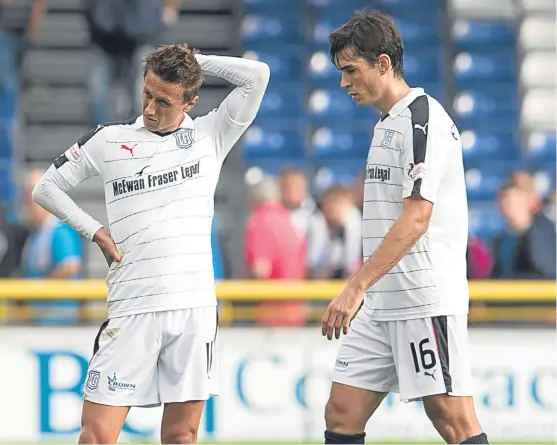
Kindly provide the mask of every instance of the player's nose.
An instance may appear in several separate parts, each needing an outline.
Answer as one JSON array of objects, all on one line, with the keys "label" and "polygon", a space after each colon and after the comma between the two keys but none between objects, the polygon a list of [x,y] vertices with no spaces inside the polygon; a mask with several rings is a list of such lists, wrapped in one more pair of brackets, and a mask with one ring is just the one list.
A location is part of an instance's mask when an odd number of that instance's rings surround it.
[{"label": "player's nose", "polygon": [[149,101],[151,102],[148,102],[144,109],[144,114],[145,114],[149,116],[154,116],[155,112],[155,106],[153,101]]},{"label": "player's nose", "polygon": [[343,88],[346,89],[350,87],[350,82],[348,82],[348,81],[343,73],[341,77],[340,85],[342,89]]}]

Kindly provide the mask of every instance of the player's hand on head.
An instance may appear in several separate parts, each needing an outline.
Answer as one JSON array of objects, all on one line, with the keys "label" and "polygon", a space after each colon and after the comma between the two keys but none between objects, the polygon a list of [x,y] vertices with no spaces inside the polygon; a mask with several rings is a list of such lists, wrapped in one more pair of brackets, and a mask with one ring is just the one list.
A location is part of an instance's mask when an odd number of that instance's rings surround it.
[{"label": "player's hand on head", "polygon": [[351,287],[347,286],[342,293],[333,299],[329,305],[322,319],[322,335],[327,336],[328,340],[332,340],[333,332],[336,339],[340,339],[341,331],[346,335],[348,333],[351,321],[357,312],[363,300],[364,294],[357,291]]},{"label": "player's hand on head", "polygon": [[106,232],[103,227],[94,234],[93,240],[100,248],[109,266],[111,265],[113,261],[120,262],[122,257],[116,245],[112,239],[110,233]]}]

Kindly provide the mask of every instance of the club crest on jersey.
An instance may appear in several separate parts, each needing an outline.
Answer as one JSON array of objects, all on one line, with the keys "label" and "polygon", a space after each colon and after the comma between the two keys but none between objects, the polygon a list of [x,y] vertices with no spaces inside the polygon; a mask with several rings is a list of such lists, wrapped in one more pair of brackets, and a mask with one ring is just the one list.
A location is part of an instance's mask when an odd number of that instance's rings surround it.
[{"label": "club crest on jersey", "polygon": [[395,131],[393,130],[385,130],[385,133],[382,141],[381,142],[381,146],[385,148],[390,148]]},{"label": "club crest on jersey", "polygon": [[193,143],[193,130],[191,129],[181,129],[174,133],[174,135],[176,139],[176,143],[179,148],[186,149],[190,147]]}]

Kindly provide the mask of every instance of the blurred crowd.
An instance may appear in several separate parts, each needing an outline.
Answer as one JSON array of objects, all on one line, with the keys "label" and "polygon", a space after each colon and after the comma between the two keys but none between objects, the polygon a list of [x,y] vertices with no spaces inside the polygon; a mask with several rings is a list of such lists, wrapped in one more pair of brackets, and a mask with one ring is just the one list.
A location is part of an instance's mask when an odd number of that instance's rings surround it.
[{"label": "blurred crowd", "polygon": [[[362,264],[361,238],[363,190],[364,180],[363,175],[353,186],[333,185],[316,199],[312,195],[304,172],[294,169],[284,169],[277,178],[267,176],[253,184],[248,184],[247,195],[250,215],[245,227],[243,245],[244,278],[269,280],[346,279]],[[531,173],[517,170],[500,189],[498,199],[499,209],[506,222],[506,229],[493,239],[470,238],[467,255],[469,279],[499,278],[504,279],[556,279],[556,262],[555,189],[544,202],[537,191]],[[24,198],[20,220],[10,221],[5,212],[0,212],[0,277],[6,277],[79,279],[84,276],[83,241],[75,231],[51,215],[32,201],[30,192],[44,171],[34,170],[27,175],[23,192]],[[215,274],[217,279],[229,278],[216,230],[213,230],[213,242]]]},{"label": "blurred crowd", "polygon": [[[244,230],[242,260],[244,266],[243,278],[265,280],[347,279],[362,263],[361,230],[364,175],[352,185],[334,185],[318,196],[313,196],[305,173],[296,169],[285,169],[276,177],[266,177],[247,186],[247,198],[250,215]],[[180,0],[87,0],[86,21],[94,48],[88,83],[91,125],[140,114],[142,81],[141,60],[153,45],[154,37],[165,27],[172,26],[178,19]],[[506,223],[506,228],[493,239],[470,238],[467,254],[469,279],[555,279],[556,265],[555,189],[545,201],[537,192],[532,174],[527,171],[516,171],[500,189],[498,197],[499,210]],[[10,218],[0,207],[0,277],[81,279],[86,276],[83,242],[77,233],[32,202],[29,194],[43,171],[35,170],[29,173],[21,189],[23,205],[18,218]],[[20,72],[25,51],[36,37],[45,13],[46,0],[0,0],[0,33],[10,45],[0,47],[0,88],[19,93]],[[216,279],[234,278],[227,269],[215,229],[212,240]],[[110,87],[119,82],[123,93],[114,104]],[[78,303],[67,302],[59,305],[73,310]],[[237,251],[229,261],[240,261]],[[290,311],[293,317],[301,311]],[[275,306],[267,305],[270,312]]]},{"label": "blurred crowd", "polygon": [[[317,200],[310,196],[308,182],[303,172],[296,170],[285,170],[275,179],[269,177],[250,187],[248,192],[252,213],[246,229],[245,245],[246,273],[248,277],[262,279],[333,279],[349,277],[362,262],[361,241],[361,211],[363,199],[363,177],[350,187],[338,185],[329,189]],[[469,279],[556,279],[556,263],[555,190],[551,192],[547,200],[543,201],[535,186],[532,174],[527,171],[516,171],[501,188],[498,197],[499,209],[506,223],[505,229],[493,239],[483,239],[471,236],[467,253]]]},{"label": "blurred crowd", "polygon": [[[141,61],[148,51],[153,47],[153,43],[165,27],[173,26],[178,20],[181,0],[86,0],[85,16],[93,48],[88,75],[88,89],[91,125],[96,125],[113,120],[128,119],[130,115],[137,115],[141,113],[142,79]],[[8,90],[18,95],[21,88],[21,73],[25,52],[38,37],[41,24],[45,16],[48,0],[0,0],[0,34],[3,38],[0,48],[0,89]],[[111,93],[113,86],[121,86],[117,91],[123,92],[115,97]],[[115,110],[114,116],[108,112]]]}]

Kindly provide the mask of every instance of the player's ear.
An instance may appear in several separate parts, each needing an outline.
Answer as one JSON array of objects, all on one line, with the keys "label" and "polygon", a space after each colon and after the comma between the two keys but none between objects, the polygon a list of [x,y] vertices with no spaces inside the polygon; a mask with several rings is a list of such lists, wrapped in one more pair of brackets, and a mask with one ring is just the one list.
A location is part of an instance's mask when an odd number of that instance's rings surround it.
[{"label": "player's ear", "polygon": [[389,56],[385,54],[381,54],[378,59],[377,65],[381,74],[386,74],[392,66],[391,61]]},{"label": "player's ear", "polygon": [[184,112],[186,113],[192,110],[198,102],[199,98],[200,97],[196,96],[195,97],[188,101],[184,104]]}]

